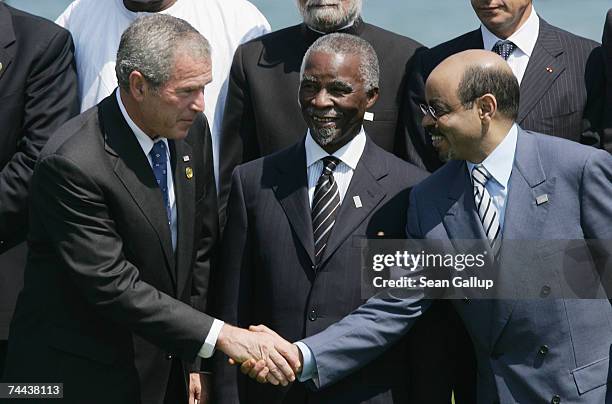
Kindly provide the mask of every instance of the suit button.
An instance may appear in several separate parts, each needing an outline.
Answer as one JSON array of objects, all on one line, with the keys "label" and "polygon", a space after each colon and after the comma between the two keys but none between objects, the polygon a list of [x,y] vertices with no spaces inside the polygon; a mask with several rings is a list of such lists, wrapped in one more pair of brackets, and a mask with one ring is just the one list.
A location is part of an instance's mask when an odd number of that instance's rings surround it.
[{"label": "suit button", "polygon": [[311,321],[315,321],[317,318],[317,314],[315,308],[311,309],[311,310],[308,315],[308,319]]},{"label": "suit button", "polygon": [[543,286],[541,290],[541,297],[545,297],[549,295],[551,291],[551,288],[548,286]]},{"label": "suit button", "polygon": [[554,395],[551,400],[551,404],[559,404],[561,403],[561,399],[559,395]]},{"label": "suit button", "polygon": [[171,360],[173,359],[173,355],[171,354],[167,354],[166,357],[167,360]]},{"label": "suit button", "polygon": [[2,240],[0,240],[0,245],[3,245],[4,243],[4,241]]},{"label": "suit button", "polygon": [[318,267],[317,265],[313,265],[312,264],[311,269],[316,272],[318,268]]},{"label": "suit button", "polygon": [[549,347],[546,345],[544,345],[539,348],[538,353],[543,356],[547,354],[549,351]]}]

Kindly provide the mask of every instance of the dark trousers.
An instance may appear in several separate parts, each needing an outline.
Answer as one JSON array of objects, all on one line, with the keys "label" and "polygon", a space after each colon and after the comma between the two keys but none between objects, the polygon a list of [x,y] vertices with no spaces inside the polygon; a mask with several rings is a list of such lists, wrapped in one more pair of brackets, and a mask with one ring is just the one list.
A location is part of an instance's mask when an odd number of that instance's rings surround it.
[{"label": "dark trousers", "polygon": [[184,379],[182,366],[179,360],[174,359],[172,362],[171,370],[164,400],[164,404],[187,404],[188,401],[187,390]]}]

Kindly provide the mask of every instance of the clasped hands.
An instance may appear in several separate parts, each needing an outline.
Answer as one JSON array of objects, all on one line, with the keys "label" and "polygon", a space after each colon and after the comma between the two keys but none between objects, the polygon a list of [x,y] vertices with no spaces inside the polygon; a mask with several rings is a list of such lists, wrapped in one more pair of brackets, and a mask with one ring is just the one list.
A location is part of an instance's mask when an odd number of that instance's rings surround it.
[{"label": "clasped hands", "polygon": [[302,365],[302,358],[299,348],[281,337],[275,332],[264,325],[250,326],[248,330],[224,324],[217,341],[217,348],[228,356],[230,364],[241,365],[241,372],[261,383],[268,383],[285,386],[294,381],[301,371]]}]

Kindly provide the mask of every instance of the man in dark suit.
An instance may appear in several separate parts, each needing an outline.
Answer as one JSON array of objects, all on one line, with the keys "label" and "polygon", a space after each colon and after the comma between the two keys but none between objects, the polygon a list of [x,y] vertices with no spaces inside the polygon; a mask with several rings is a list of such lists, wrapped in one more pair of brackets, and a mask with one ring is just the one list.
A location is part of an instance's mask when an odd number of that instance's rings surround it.
[{"label": "man in dark suit", "polygon": [[22,286],[27,249],[24,243],[28,227],[28,187],[35,163],[42,148],[53,131],[63,123],[78,113],[76,72],[73,61],[73,46],[71,37],[67,31],[44,19],[19,11],[0,2],[0,105],[0,190],[0,376],[3,370],[10,322],[18,293]]},{"label": "man in dark suit", "polygon": [[603,94],[604,82],[602,53],[595,42],[572,34],[549,24],[537,15],[530,0],[471,0],[471,4],[482,24],[479,28],[421,53],[415,58],[413,70],[408,80],[406,97],[409,101],[402,116],[406,119],[404,129],[410,136],[426,167],[430,170],[436,169],[441,163],[421,122],[422,115],[419,105],[424,99],[424,85],[431,71],[443,60],[453,54],[469,49],[487,49],[504,55],[520,83],[521,99],[517,122],[525,129],[560,137],[601,148],[607,142],[600,133],[604,99]]},{"label": "man in dark suit", "polygon": [[292,377],[285,379],[275,365],[281,366],[287,376],[293,372],[274,347],[273,340],[246,330],[236,329],[204,314],[209,276],[218,229],[216,199],[212,165],[210,133],[203,113],[203,87],[212,80],[210,49],[207,40],[185,21],[158,13],[136,20],[123,34],[118,51],[116,70],[120,88],[96,106],[63,125],[42,152],[32,179],[30,244],[24,284],[11,325],[5,377],[11,381],[64,382],[64,403],[187,403],[188,389],[191,400],[200,397],[200,381],[197,372],[188,376],[188,370],[197,370],[196,358],[210,356],[216,347],[240,363],[248,353],[268,358],[279,382],[286,384]]},{"label": "man in dark suit", "polygon": [[[414,188],[410,197],[407,230],[412,238],[456,243],[462,240],[479,240],[488,257],[496,257],[494,265],[486,270],[498,267],[496,299],[453,300],[476,348],[478,365],[478,403],[610,403],[612,399],[610,352],[612,348],[612,307],[602,292],[605,287],[596,276],[597,263],[610,266],[612,227],[612,156],[607,152],[550,136],[524,131],[515,122],[519,109],[519,86],[511,70],[503,60],[487,51],[471,50],[449,57],[431,73],[426,86],[427,114],[422,123],[434,134],[434,143],[442,159],[453,159]],[[316,386],[325,389],[378,356],[406,332],[429,306],[429,301],[421,298],[423,291],[416,289],[410,299],[394,290],[375,297],[346,317],[319,334],[300,341],[306,348],[301,378],[314,377]],[[591,291],[583,300],[572,293],[586,277]],[[572,240],[570,248],[564,249],[568,240]],[[299,356],[296,348],[292,355]]]},{"label": "man in dark suit", "polygon": [[604,61],[606,70],[605,107],[603,127],[604,139],[604,148],[612,153],[612,8],[607,12],[602,39],[602,46],[604,54]]},{"label": "man in dark suit", "polygon": [[232,171],[236,165],[276,152],[298,141],[306,129],[294,97],[299,84],[299,68],[306,50],[318,38],[328,33],[337,32],[352,34],[367,40],[376,50],[380,63],[380,83],[381,95],[378,101],[365,115],[364,127],[371,139],[379,146],[410,162],[415,156],[405,138],[396,136],[399,109],[402,97],[401,91],[405,80],[405,71],[414,53],[421,45],[411,39],[401,36],[364,22],[360,17],[361,0],[298,0],[298,6],[305,22],[301,24],[270,33],[240,46],[236,52],[231,70],[226,108],[221,130],[219,167],[221,212],[224,207],[230,187]]},{"label": "man in dark suit", "polygon": [[[228,207],[228,220],[223,239],[221,271],[214,284],[219,296],[220,318],[241,327],[253,324],[266,324],[291,341],[314,335],[340,319],[363,302],[361,278],[361,253],[357,243],[360,238],[403,238],[409,188],[427,176],[427,172],[401,160],[377,146],[363,128],[364,112],[372,109],[379,96],[378,60],[372,46],[356,36],[335,33],[321,37],[305,53],[300,76],[299,105],[308,128],[305,138],[287,149],[239,166],[234,172]],[[407,366],[404,340],[373,364],[326,391],[316,393],[297,383],[284,390],[256,384],[220,360],[215,367],[213,391],[221,403],[410,403],[411,386],[410,379],[403,371]]]}]

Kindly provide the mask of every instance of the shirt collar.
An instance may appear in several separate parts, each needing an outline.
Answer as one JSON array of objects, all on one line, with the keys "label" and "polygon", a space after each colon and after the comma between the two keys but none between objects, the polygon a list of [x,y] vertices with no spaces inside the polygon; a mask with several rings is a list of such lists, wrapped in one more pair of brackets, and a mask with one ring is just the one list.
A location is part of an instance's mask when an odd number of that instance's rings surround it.
[{"label": "shirt collar", "polygon": [[127,112],[123,103],[120,96],[120,90],[118,87],[116,90],[116,98],[121,112],[128,125],[134,134],[140,146],[144,153],[148,156],[155,142],[159,141],[163,141],[165,143],[167,152],[168,154],[168,142],[166,138],[161,138],[154,140],[149,137],[145,132],[136,125]]},{"label": "shirt collar", "polygon": [[[508,183],[512,170],[515,155],[518,132],[518,126],[514,123],[508,133],[502,141],[485,160],[481,163],[496,181],[506,190]],[[469,172],[471,173],[476,164],[467,161]]]},{"label": "shirt collar", "polygon": [[[350,141],[331,155],[337,158],[348,166],[353,170],[355,170],[365,148],[366,140],[365,130],[362,127],[359,133]],[[308,129],[305,140],[306,158],[306,166],[308,168],[324,157],[330,156],[312,137]]]},{"label": "shirt collar", "polygon": [[[536,43],[539,32],[539,18],[536,13],[534,7],[532,6],[531,14],[523,25],[507,39],[511,41],[524,53],[530,58]],[[501,39],[495,35],[485,26],[481,23],[481,31],[485,50],[492,50],[494,45]]]}]

